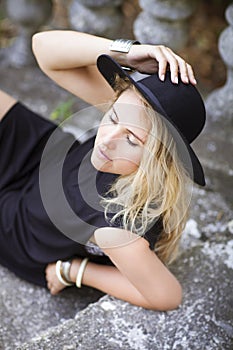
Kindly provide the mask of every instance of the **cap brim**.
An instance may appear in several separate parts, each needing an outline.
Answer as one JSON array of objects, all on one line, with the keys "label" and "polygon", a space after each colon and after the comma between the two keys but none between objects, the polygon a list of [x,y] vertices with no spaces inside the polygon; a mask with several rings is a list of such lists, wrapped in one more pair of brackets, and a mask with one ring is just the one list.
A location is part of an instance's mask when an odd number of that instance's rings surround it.
[{"label": "cap brim", "polygon": [[[179,139],[178,146],[178,152],[181,156],[181,160],[193,181],[201,186],[205,186],[205,181],[204,172],[202,167],[196,155],[191,147],[189,143],[166,113],[156,96],[151,96],[149,91],[144,85],[139,82],[135,81],[127,71],[127,70],[122,67],[113,59],[107,55],[100,55],[97,60],[97,66],[100,72],[113,89],[114,89],[115,80],[117,75],[122,78],[127,78],[137,89],[144,97],[153,108],[163,117],[166,124],[168,128],[174,137],[177,142],[177,134]],[[187,152],[182,152],[184,151],[183,147],[184,145]]]}]

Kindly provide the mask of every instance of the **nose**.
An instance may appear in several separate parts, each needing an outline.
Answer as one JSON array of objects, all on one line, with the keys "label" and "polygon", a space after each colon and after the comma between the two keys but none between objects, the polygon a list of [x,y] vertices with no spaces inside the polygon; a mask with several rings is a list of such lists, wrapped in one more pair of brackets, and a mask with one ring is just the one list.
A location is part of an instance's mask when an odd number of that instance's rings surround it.
[{"label": "nose", "polygon": [[116,146],[119,139],[122,138],[122,127],[119,125],[112,127],[110,131],[110,128],[107,129],[105,135],[103,136],[102,143],[104,145],[110,149],[114,149]]}]

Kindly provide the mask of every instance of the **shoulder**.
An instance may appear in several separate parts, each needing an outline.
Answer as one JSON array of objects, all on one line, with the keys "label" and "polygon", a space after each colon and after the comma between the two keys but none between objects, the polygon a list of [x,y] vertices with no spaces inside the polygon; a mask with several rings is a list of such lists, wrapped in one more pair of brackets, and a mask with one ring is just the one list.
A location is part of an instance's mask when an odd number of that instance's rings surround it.
[{"label": "shoulder", "polygon": [[142,237],[136,234],[124,229],[113,227],[103,227],[96,230],[95,231],[94,235],[95,241],[101,249],[113,249],[111,248],[123,249],[128,247],[132,248],[132,246],[137,246],[141,245],[145,248],[149,248],[149,245],[147,241]]}]

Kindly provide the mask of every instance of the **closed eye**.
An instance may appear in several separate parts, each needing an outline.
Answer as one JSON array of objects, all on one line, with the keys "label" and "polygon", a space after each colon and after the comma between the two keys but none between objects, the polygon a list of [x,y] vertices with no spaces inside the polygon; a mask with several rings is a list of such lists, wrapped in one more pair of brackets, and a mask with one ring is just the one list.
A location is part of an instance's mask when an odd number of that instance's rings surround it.
[{"label": "closed eye", "polygon": [[137,146],[138,146],[138,144],[131,141],[130,138],[131,135],[128,134],[127,137],[127,141],[130,145],[134,147]]},{"label": "closed eye", "polygon": [[[141,139],[130,130],[128,129],[126,129],[127,133],[126,137],[127,141],[130,145],[134,147],[139,146],[137,140],[143,143]],[[109,114],[109,119],[113,124],[117,125],[119,123],[119,119],[117,115],[116,111],[113,106]],[[136,142],[132,141],[132,138],[135,139]]]},{"label": "closed eye", "polygon": [[119,120],[119,119],[116,112],[114,108],[112,106],[112,110],[111,108],[109,116],[110,121],[114,124],[117,124]]}]

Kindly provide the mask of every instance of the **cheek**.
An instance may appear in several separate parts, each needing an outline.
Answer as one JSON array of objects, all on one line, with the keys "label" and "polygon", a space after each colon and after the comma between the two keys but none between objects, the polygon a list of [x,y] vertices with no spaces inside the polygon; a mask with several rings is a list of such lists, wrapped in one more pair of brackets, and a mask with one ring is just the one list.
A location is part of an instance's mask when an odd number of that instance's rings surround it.
[{"label": "cheek", "polygon": [[128,175],[132,173],[138,169],[138,165],[132,162],[124,160],[117,160],[114,162],[113,169],[114,167],[114,172],[118,174],[124,175]]},{"label": "cheek", "polygon": [[143,148],[141,147],[135,147],[135,148],[131,146],[127,145],[123,146],[119,152],[120,155],[122,155],[122,159],[132,163],[132,164],[136,164],[134,165],[139,166],[142,156],[143,152]]},{"label": "cheek", "polygon": [[117,160],[116,158],[114,164],[121,172],[121,173],[126,175],[133,172],[138,169],[142,156],[142,154],[143,150],[138,150],[133,151],[129,149],[126,150],[126,146],[125,149],[120,152],[120,155]]},{"label": "cheek", "polygon": [[101,138],[104,134],[104,127],[99,127],[97,131],[95,140],[97,141],[97,140],[101,139]]}]

